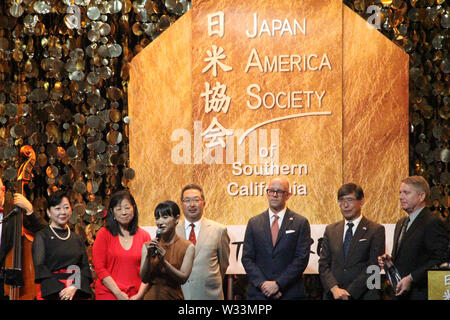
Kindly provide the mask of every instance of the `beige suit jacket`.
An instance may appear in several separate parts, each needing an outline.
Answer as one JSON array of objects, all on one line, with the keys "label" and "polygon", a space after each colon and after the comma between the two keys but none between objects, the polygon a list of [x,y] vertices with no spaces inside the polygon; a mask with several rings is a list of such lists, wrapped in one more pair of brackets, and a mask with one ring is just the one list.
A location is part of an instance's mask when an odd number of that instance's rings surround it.
[{"label": "beige suit jacket", "polygon": [[[192,271],[188,280],[182,287],[183,294],[186,300],[224,300],[222,281],[229,264],[230,247],[229,246],[230,240],[225,226],[203,217],[201,221],[201,224],[195,250],[195,257]],[[184,239],[188,238],[184,229],[185,221],[181,220],[176,229],[177,234]]]}]

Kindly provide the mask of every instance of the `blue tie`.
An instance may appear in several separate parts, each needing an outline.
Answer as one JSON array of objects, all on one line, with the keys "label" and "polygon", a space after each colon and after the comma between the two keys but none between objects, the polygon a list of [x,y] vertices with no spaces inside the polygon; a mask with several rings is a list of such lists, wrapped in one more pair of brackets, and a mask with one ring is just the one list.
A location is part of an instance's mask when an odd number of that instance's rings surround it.
[{"label": "blue tie", "polygon": [[353,236],[352,229],[354,225],[354,224],[350,222],[348,223],[347,224],[348,228],[345,234],[343,246],[344,250],[344,258],[346,258],[350,245]]}]

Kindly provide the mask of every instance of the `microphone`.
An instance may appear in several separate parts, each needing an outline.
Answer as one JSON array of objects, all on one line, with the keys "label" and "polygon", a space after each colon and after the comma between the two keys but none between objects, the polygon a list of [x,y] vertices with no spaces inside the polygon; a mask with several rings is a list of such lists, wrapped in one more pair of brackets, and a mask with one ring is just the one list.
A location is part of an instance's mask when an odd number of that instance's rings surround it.
[{"label": "microphone", "polygon": [[[156,231],[156,241],[158,241],[159,242],[161,237],[162,231],[162,229],[158,228]],[[156,257],[157,253],[157,249],[155,248],[154,248],[152,253],[152,257]]]}]

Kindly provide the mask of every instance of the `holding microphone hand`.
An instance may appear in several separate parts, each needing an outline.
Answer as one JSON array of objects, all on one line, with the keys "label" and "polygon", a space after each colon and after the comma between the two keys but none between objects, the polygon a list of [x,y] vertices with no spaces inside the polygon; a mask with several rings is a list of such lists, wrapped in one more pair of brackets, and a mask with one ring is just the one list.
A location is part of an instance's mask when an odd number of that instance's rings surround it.
[{"label": "holding microphone hand", "polygon": [[166,252],[166,250],[160,245],[158,241],[154,239],[148,245],[148,251],[151,256],[154,257],[158,256],[161,260],[163,259]]},{"label": "holding microphone hand", "polygon": [[[156,234],[155,239],[154,239],[149,243],[148,247],[149,253],[151,257],[156,257],[157,255],[161,258],[164,256],[165,252],[164,248],[162,248],[159,244],[162,232],[162,229],[158,228],[156,231]],[[163,251],[162,257],[161,254],[161,248]]]}]

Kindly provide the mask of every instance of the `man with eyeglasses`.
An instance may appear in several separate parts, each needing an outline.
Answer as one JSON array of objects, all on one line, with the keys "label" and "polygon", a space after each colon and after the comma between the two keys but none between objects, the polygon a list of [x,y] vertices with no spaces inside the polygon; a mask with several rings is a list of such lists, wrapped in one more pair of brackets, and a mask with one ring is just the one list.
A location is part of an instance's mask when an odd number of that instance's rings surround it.
[{"label": "man with eyeglasses", "polygon": [[269,208],[262,213],[252,218],[248,221],[244,239],[242,261],[249,280],[247,298],[251,300],[260,300],[281,299],[285,300],[304,299],[305,297],[302,275],[308,264],[312,240],[310,236],[310,226],[308,220],[304,217],[295,213],[285,206],[290,196],[289,183],[285,177],[272,179],[268,185],[267,196]]},{"label": "man with eyeglasses", "polygon": [[400,187],[400,191],[399,196],[401,208],[405,211],[407,215],[399,220],[395,226],[392,252],[392,256],[387,254],[380,255],[378,262],[381,268],[386,261],[393,262],[400,274],[401,278],[396,288],[395,298],[401,300],[426,300],[428,295],[427,274],[427,270],[438,266],[445,261],[449,240],[449,236],[444,224],[441,219],[432,213],[430,209],[426,207],[426,200],[430,194],[430,188],[428,183],[422,176],[411,176],[402,180]]},{"label": "man with eyeglasses", "polygon": [[370,290],[367,286],[367,267],[371,265],[377,265],[377,257],[385,251],[385,227],[362,216],[361,211],[364,201],[364,194],[361,187],[353,183],[347,183],[340,187],[337,194],[339,207],[344,220],[328,225],[325,230],[322,243],[319,262],[319,272],[321,281],[324,288],[324,300],[347,300],[351,299],[364,300],[376,300],[380,298],[379,291],[375,289]]},{"label": "man with eyeglasses", "polygon": [[[47,225],[42,218],[36,216],[33,212],[33,206],[24,196],[18,193],[15,193],[12,201],[5,201],[6,188],[1,178],[0,179],[0,300],[4,300],[8,298],[4,296],[4,275],[3,273],[6,256],[12,248],[13,244],[13,226],[7,216],[15,206],[22,208],[25,212],[23,223],[24,228],[34,233],[45,227]],[[3,221],[4,217],[8,220]]]},{"label": "man with eyeglasses", "polygon": [[184,215],[184,220],[176,226],[176,233],[181,237],[191,241],[195,246],[195,256],[192,271],[187,281],[182,287],[183,295],[186,300],[224,300],[223,285],[222,287],[224,277],[229,264],[230,242],[226,226],[203,217],[203,211],[206,204],[204,194],[201,187],[191,183],[183,188],[181,194],[181,205]]}]

